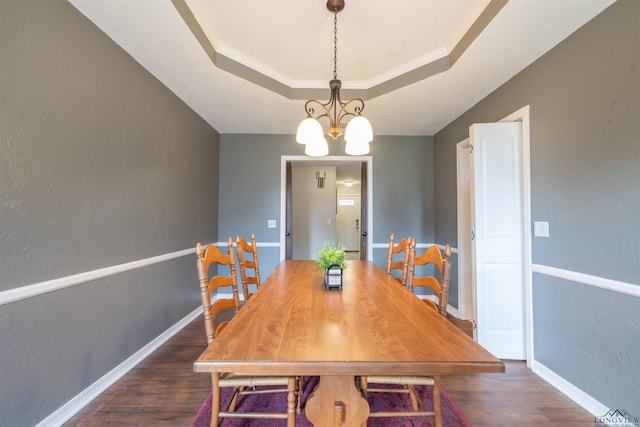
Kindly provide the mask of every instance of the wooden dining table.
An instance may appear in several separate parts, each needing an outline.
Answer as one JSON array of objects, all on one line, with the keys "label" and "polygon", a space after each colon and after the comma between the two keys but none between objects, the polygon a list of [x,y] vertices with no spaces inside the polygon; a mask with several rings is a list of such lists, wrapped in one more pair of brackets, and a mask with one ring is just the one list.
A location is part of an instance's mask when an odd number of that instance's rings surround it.
[{"label": "wooden dining table", "polygon": [[359,426],[365,424],[369,413],[369,405],[358,389],[355,378],[362,375],[451,375],[504,372],[504,364],[467,335],[401,285],[371,261],[348,261],[343,274],[343,289],[325,289],[324,272],[317,268],[315,261],[288,260],[281,262],[223,330],[193,364],[196,372],[238,372],[255,375],[320,376],[319,384],[305,404],[305,415],[316,426]]}]

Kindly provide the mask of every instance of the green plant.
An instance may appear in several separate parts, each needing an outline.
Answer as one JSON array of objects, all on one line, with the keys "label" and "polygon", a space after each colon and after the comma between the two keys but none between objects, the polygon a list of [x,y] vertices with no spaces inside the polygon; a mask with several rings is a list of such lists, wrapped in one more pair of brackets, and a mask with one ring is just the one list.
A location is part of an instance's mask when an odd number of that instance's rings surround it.
[{"label": "green plant", "polygon": [[345,258],[345,251],[344,247],[340,244],[332,244],[328,242],[325,242],[320,250],[317,254],[317,264],[318,268],[325,270],[332,265],[339,265],[341,269],[346,269]]}]

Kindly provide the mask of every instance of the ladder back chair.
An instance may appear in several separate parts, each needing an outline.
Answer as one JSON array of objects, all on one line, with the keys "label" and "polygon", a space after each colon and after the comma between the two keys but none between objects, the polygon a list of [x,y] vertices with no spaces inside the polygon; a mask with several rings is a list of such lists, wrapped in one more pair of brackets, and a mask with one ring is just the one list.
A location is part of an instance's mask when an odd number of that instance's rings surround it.
[{"label": "ladder back chair", "polygon": [[[261,284],[259,267],[258,252],[254,232],[251,235],[251,244],[249,244],[245,238],[240,236],[236,236],[236,241],[238,253],[238,258],[240,269],[243,293],[246,301],[250,298],[252,294],[249,289],[249,285],[255,285],[257,290]],[[253,270],[253,274],[250,276],[251,270]]]},{"label": "ladder back chair", "polygon": [[[287,427],[295,427],[296,412],[300,411],[298,395],[298,382],[296,377],[264,376],[248,376],[229,372],[227,373],[212,373],[212,403],[211,426],[219,426],[223,418],[254,418],[287,419]],[[232,239],[228,238],[228,255],[223,254],[217,247],[210,245],[204,251],[201,244],[197,242],[196,251],[197,259],[196,263],[199,278],[207,343],[212,343],[216,336],[223,332],[228,321],[223,321],[215,328],[216,317],[225,309],[234,309],[236,313],[240,310],[240,303],[235,258]],[[269,393],[287,393],[287,403],[286,412],[236,412],[236,406],[240,396],[251,394],[266,394]],[[217,299],[212,306],[211,302],[211,294],[220,287],[232,287],[233,299]],[[209,279],[208,272],[212,265],[221,265],[229,267],[229,275],[215,275]],[[229,402],[225,409],[221,411],[221,391],[222,387],[232,387],[233,391]],[[257,386],[277,386],[277,388],[254,388]]]},{"label": "ladder back chair", "polygon": [[[362,376],[360,380],[360,387],[365,396],[370,392],[397,393],[408,394],[412,405],[412,411],[387,411],[373,412],[369,414],[369,418],[384,417],[411,416],[421,416],[433,421],[432,425],[442,427],[441,401],[440,390],[440,378],[436,376]],[[409,271],[407,281],[409,288],[412,292],[414,286],[427,286],[434,290],[439,299],[438,307],[430,300],[426,300],[445,318],[448,296],[448,286],[451,268],[450,263],[451,250],[448,244],[445,248],[445,257],[442,257],[439,247],[434,245],[429,248],[420,256],[415,255],[416,244],[415,239],[411,239],[409,245]],[[431,276],[424,276],[429,279],[414,277],[415,265],[425,265],[435,262],[441,272],[439,281]],[[415,389],[417,385],[432,386],[432,409],[428,410]],[[401,388],[382,387],[383,385],[402,386]],[[371,388],[369,384],[375,385]]]},{"label": "ladder back chair", "polygon": [[[242,289],[246,302],[254,294],[249,290],[249,285],[255,285],[257,290],[261,285],[259,266],[258,251],[254,232],[250,236],[251,244],[249,244],[245,238],[238,235],[236,237],[236,243],[238,254],[238,261],[240,268],[240,273],[242,284]],[[300,394],[302,391],[302,377],[296,377],[297,385]],[[301,413],[301,403],[298,396],[297,407],[297,413]],[[253,270],[253,275],[250,275],[250,270]]]},{"label": "ladder back chair", "polygon": [[[214,337],[220,333],[227,326],[228,321],[222,321],[215,328],[215,318],[224,310],[233,309],[236,314],[240,308],[240,303],[235,270],[235,263],[232,263],[233,257],[232,251],[227,255],[223,254],[216,246],[210,245],[204,250],[201,244],[197,242],[196,251],[197,258],[196,262],[200,286],[200,290],[207,341],[209,343],[213,342]],[[209,270],[212,265],[227,265],[230,269],[230,273],[228,276],[218,275],[209,278]],[[231,287],[233,298],[218,298],[212,305],[211,297],[218,289],[225,287]]]},{"label": "ladder back chair", "polygon": [[[414,238],[410,250],[409,272],[407,281],[409,290],[414,293],[414,288],[419,287],[428,288],[432,290],[438,301],[437,303],[429,299],[424,299],[424,301],[438,311],[442,315],[446,317],[446,313],[448,302],[449,284],[451,272],[451,250],[448,244],[444,248],[444,258],[439,247],[435,245],[429,247],[420,255],[416,255],[415,240]],[[416,275],[416,267],[427,266],[431,263],[437,270],[439,278],[431,275],[419,276]]]},{"label": "ladder back chair", "polygon": [[409,249],[409,244],[410,238],[402,238],[396,245],[394,242],[394,234],[391,234],[389,244],[387,262],[387,273],[402,285],[406,287],[406,281],[408,273]]}]

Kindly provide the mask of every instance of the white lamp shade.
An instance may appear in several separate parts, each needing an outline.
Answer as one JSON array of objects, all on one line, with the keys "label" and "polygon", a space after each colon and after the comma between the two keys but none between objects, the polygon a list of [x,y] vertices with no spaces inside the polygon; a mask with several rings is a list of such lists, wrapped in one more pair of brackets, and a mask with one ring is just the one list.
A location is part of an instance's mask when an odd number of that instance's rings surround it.
[{"label": "white lamp shade", "polygon": [[297,129],[296,137],[296,141],[301,144],[306,145],[311,141],[314,141],[318,139],[323,138],[323,131],[319,121],[311,117],[308,117],[302,120]]},{"label": "white lamp shade", "polygon": [[345,153],[349,155],[363,155],[368,154],[370,150],[368,142],[360,142],[360,143],[352,141],[347,141],[345,148]]},{"label": "white lamp shade", "polygon": [[315,157],[326,156],[329,152],[328,148],[328,144],[325,137],[321,134],[320,138],[316,138],[312,140],[310,140],[306,143],[305,152],[306,155]]},{"label": "white lamp shade", "polygon": [[364,116],[357,116],[351,119],[347,125],[344,138],[346,142],[345,151],[347,155],[363,155],[369,153],[369,143],[373,138],[372,128],[370,123]]},{"label": "white lamp shade", "polygon": [[365,117],[361,116],[357,116],[352,119],[348,123],[345,131],[345,135],[344,139],[348,142],[352,141],[360,145],[372,141],[373,137],[372,127],[369,121]]}]

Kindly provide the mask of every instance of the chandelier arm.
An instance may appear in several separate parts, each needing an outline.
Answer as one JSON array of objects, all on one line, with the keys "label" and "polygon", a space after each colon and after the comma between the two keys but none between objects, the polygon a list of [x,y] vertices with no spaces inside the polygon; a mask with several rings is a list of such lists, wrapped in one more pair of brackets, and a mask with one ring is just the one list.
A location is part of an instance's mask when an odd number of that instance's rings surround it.
[{"label": "chandelier arm", "polygon": [[[355,98],[345,103],[338,99],[334,102],[321,103],[320,101],[314,100],[308,100],[305,105],[305,110],[308,116],[319,121],[322,117],[326,117],[329,121],[330,129],[339,129],[342,121],[346,117],[351,116],[355,117],[360,115],[364,107],[364,101],[359,98]],[[314,106],[320,107],[320,114],[315,115],[315,111]],[[336,134],[334,138],[335,139],[340,134]],[[331,134],[332,138],[335,135]]]},{"label": "chandelier arm", "polygon": [[[329,103],[324,104],[317,100],[308,100],[305,104],[305,110],[308,116],[317,120],[322,117],[330,114],[330,109],[327,107],[330,107]],[[314,105],[316,105],[322,109],[323,113],[315,116],[315,112]]]},{"label": "chandelier arm", "polygon": [[[337,118],[338,114],[337,106],[340,105],[340,110],[342,112],[343,104],[340,100],[339,90],[341,84],[339,80],[333,80],[330,85],[331,89],[330,101],[323,103],[317,100],[308,100],[305,104],[305,110],[309,116],[318,120],[323,117],[327,117],[329,119],[330,129],[338,127],[340,122]],[[320,106],[323,112],[314,117],[315,112],[313,105]]]},{"label": "chandelier arm", "polygon": [[[341,107],[336,117],[336,122],[340,123],[344,117],[351,116],[359,116],[364,108],[364,101],[359,98],[354,98],[345,103],[339,102]],[[353,112],[348,110],[349,106],[353,108]]]}]

